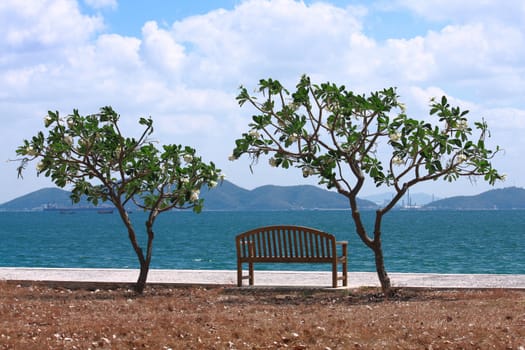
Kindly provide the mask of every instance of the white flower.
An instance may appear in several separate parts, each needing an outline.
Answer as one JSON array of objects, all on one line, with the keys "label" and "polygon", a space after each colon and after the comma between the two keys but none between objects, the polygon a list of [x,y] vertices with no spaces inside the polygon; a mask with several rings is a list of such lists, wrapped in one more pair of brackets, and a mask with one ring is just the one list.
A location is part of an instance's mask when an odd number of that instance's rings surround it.
[{"label": "white flower", "polygon": [[37,154],[33,147],[31,146],[27,146],[25,152],[26,150],[26,154],[30,156],[35,156]]},{"label": "white flower", "polygon": [[504,173],[500,175],[500,179],[503,181],[506,181],[507,177],[507,174]]},{"label": "white flower", "polygon": [[406,113],[406,105],[403,103],[398,103],[398,107],[401,109],[402,113]]},{"label": "white flower", "polygon": [[404,160],[398,156],[394,156],[392,159],[392,163],[395,165],[402,165],[404,164]]},{"label": "white flower", "polygon": [[457,158],[460,163],[461,163],[467,160],[468,158],[465,154],[461,153],[459,154],[458,154]]},{"label": "white flower", "polygon": [[294,133],[290,135],[288,141],[292,143],[296,142],[298,138],[298,137],[297,133]]},{"label": "white flower", "polygon": [[275,167],[277,166],[277,161],[276,159],[272,157],[272,158],[269,159],[269,162],[270,166]]},{"label": "white flower", "polygon": [[74,122],[73,118],[68,118],[67,120],[67,124],[69,128],[73,128],[75,126],[75,122]]},{"label": "white flower", "polygon": [[314,170],[310,167],[309,166],[305,166],[305,168],[304,166],[302,170],[303,174],[303,177],[307,177],[314,174]]},{"label": "white flower", "polygon": [[236,156],[232,154],[232,156],[231,154],[228,158],[229,161],[234,161],[238,158]]},{"label": "white flower", "polygon": [[189,178],[185,176],[180,179],[181,183],[185,184],[189,183]]},{"label": "white flower", "polygon": [[193,156],[189,154],[187,154],[183,156],[184,161],[187,163],[191,163],[193,159]]},{"label": "white flower", "polygon": [[256,130],[250,130],[249,135],[252,137],[256,138],[260,138],[260,135],[258,131]]},{"label": "white flower", "polygon": [[45,127],[47,127],[51,124],[53,120],[52,119],[49,115],[48,115],[44,117],[44,123]]},{"label": "white flower", "polygon": [[219,177],[220,180],[223,181],[225,180],[226,176],[225,174],[220,174]]},{"label": "white flower", "polygon": [[208,184],[209,188],[213,188],[217,186],[217,182],[215,181],[210,181]]},{"label": "white flower", "polygon": [[200,190],[197,189],[192,191],[190,197],[190,201],[195,202],[199,200]]},{"label": "white flower", "polygon": [[389,134],[389,137],[392,142],[396,142],[401,138],[401,134],[396,132],[394,132]]},{"label": "white flower", "polygon": [[38,163],[36,167],[37,171],[40,172],[44,170],[45,168],[45,166],[44,161],[43,163],[42,161]]},{"label": "white flower", "polygon": [[460,120],[457,124],[457,129],[461,131],[465,130],[469,127],[468,126],[467,120],[464,119]]},{"label": "white flower", "polygon": [[299,107],[300,105],[298,103],[294,103],[293,101],[289,103],[288,102],[287,107],[290,109],[294,111],[296,111]]},{"label": "white flower", "polygon": [[69,135],[65,135],[63,139],[66,144],[71,145],[73,144],[73,137]]},{"label": "white flower", "polygon": [[342,147],[343,151],[346,152],[351,153],[354,149],[354,147],[350,144],[343,144]]}]

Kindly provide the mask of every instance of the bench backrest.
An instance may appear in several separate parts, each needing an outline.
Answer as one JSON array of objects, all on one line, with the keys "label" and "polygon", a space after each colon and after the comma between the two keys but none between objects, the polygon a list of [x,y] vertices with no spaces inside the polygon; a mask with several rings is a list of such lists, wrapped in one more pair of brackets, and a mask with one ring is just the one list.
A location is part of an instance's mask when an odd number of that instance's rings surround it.
[{"label": "bench backrest", "polygon": [[280,262],[330,262],[337,258],[336,245],[335,236],[325,232],[310,228],[298,226],[268,226],[251,230],[236,236],[236,245],[238,257],[241,261]]}]

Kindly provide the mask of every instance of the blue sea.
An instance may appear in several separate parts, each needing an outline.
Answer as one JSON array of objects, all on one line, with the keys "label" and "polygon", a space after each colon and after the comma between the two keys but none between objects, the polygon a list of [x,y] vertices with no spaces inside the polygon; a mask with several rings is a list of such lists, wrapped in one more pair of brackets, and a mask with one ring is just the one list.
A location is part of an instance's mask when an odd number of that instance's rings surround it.
[{"label": "blue sea", "polygon": [[[525,274],[525,211],[392,211],[383,218],[383,240],[386,268],[390,272]],[[350,271],[375,271],[373,255],[357,237],[349,210],[329,211],[204,212],[199,215],[187,210],[160,214],[156,223],[151,268],[170,269],[236,269],[236,256],[234,238],[237,234],[259,226],[275,224],[289,224],[313,227],[335,234],[338,240],[349,240],[349,261],[348,266]],[[0,212],[0,267],[68,267],[91,268],[138,268],[138,261],[128,239],[127,233],[117,214],[102,215],[95,212],[77,212],[73,214],[62,214],[58,212]],[[330,270],[328,265],[262,265],[257,269],[314,270]],[[147,214],[140,212],[130,214],[143,240],[144,235],[143,225]],[[366,210],[362,215],[369,230],[372,226],[375,212]]]}]

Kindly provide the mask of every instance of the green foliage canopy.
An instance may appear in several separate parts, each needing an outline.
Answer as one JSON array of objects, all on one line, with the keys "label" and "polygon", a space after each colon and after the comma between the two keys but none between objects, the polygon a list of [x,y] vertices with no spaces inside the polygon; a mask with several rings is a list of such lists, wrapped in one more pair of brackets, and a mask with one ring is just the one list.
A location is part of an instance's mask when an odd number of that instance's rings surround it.
[{"label": "green foliage canopy", "polygon": [[205,164],[192,147],[177,145],[164,145],[160,151],[149,137],[153,131],[153,122],[151,118],[140,118],[139,123],[145,128],[139,138],[126,137],[122,134],[118,124],[120,116],[110,107],[102,107],[99,113],[85,116],[80,115],[77,109],[63,119],[58,112],[49,111],[43,122],[49,133],[45,136],[42,131],[18,147],[17,154],[23,157],[18,170],[20,176],[30,160],[40,158],[37,168],[37,173],[50,177],[58,187],[72,186],[72,200],[77,203],[84,194],[90,202],[96,205],[101,201],[109,200],[118,206],[127,204],[130,200],[145,210],[151,210],[157,213],[174,208],[186,208],[191,207],[196,211],[201,211],[203,201],[199,197],[199,191],[204,184],[213,189],[222,176],[213,163]]},{"label": "green foliage canopy", "polygon": [[[451,182],[461,176],[474,176],[481,175],[491,184],[504,177],[495,170],[490,161],[500,149],[491,150],[486,147],[485,140],[488,135],[487,125],[484,121],[474,122],[474,128],[469,124],[466,116],[468,112],[451,106],[445,97],[430,102],[430,115],[437,116],[438,125],[408,117],[404,105],[400,102],[394,88],[389,88],[366,95],[359,95],[333,83],[312,84],[309,77],[303,76],[291,94],[278,80],[260,80],[256,96],[251,96],[242,85],[237,99],[240,105],[250,104],[256,111],[249,126],[251,130],[237,140],[231,159],[235,159],[246,153],[256,160],[263,154],[270,154],[270,166],[286,168],[293,166],[300,168],[304,176],[319,176],[319,182],[329,188],[336,187],[339,192],[348,195],[358,192],[368,176],[377,185],[394,186],[397,192],[405,192],[407,188],[419,182],[443,178]],[[478,137],[473,139],[473,130],[479,131]]]}]

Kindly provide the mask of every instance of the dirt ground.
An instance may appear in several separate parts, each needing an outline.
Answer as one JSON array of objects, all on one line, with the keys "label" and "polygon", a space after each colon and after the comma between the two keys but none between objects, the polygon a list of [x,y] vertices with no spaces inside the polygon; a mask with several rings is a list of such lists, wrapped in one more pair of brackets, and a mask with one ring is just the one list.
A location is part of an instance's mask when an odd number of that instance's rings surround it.
[{"label": "dirt ground", "polygon": [[140,296],[127,289],[110,289],[96,290],[56,288],[36,285],[23,286],[0,281],[0,349],[324,349],[508,349],[525,350],[525,290],[459,290],[399,289],[395,298],[386,301],[376,289],[358,289],[346,291],[331,291],[237,288],[208,288],[194,287],[184,288],[150,287]]}]

